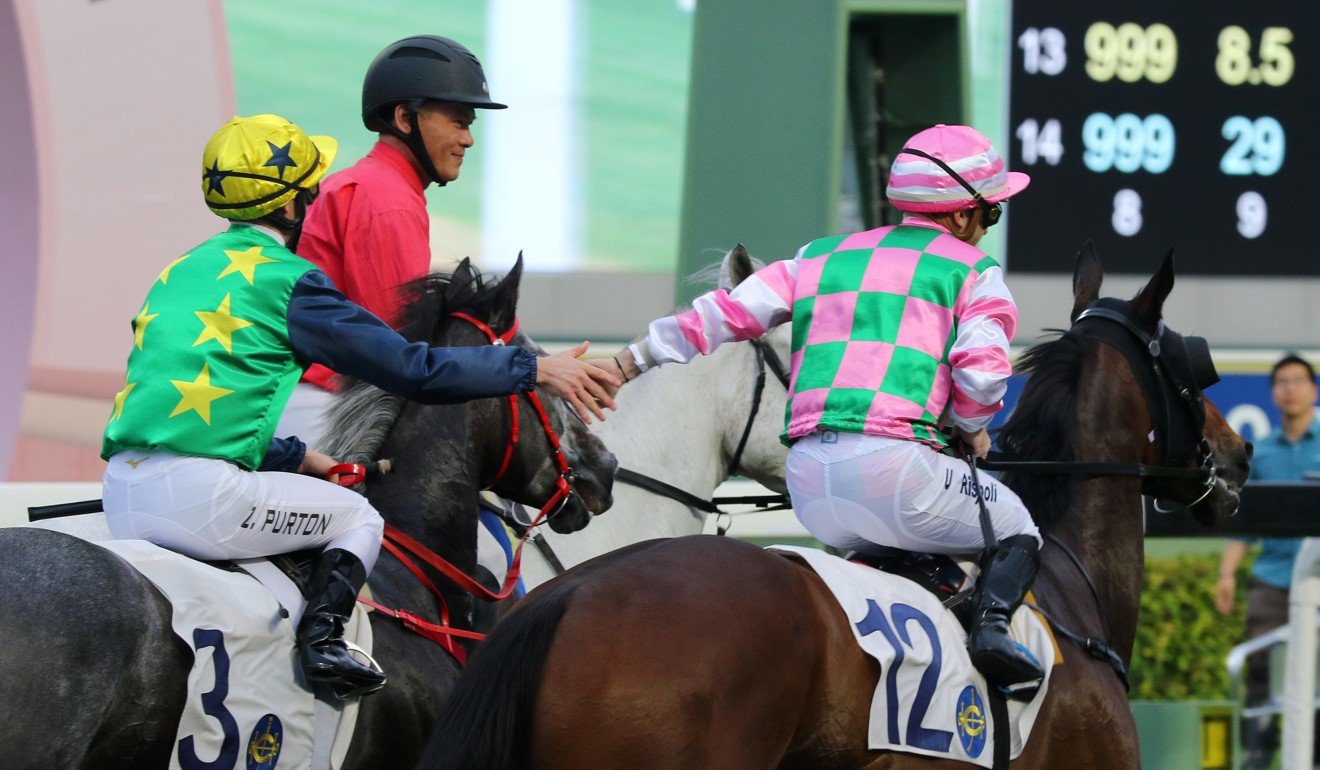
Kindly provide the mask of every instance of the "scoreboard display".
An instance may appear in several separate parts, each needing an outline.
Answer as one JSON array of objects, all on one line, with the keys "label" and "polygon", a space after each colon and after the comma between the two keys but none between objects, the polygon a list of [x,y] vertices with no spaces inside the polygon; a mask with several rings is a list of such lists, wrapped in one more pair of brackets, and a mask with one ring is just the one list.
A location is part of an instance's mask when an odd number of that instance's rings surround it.
[{"label": "scoreboard display", "polygon": [[1011,44],[1009,168],[1032,176],[1030,188],[1007,203],[1009,268],[1022,272],[1071,272],[1079,246],[1091,238],[1109,272],[1150,273],[1168,249],[1176,249],[1178,273],[1212,275],[1320,275],[1320,9],[1320,2],[1269,0],[1185,0],[1072,3],[1055,0],[1013,0]]}]

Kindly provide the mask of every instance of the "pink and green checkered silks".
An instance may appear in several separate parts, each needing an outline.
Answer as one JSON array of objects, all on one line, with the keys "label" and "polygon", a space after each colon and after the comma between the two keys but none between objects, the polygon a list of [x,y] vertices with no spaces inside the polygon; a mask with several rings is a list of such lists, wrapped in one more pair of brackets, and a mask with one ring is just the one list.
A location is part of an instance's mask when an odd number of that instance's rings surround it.
[{"label": "pink and green checkered silks", "polygon": [[1000,407],[1011,368],[1007,346],[1016,328],[1017,312],[998,263],[978,249],[962,242],[927,218],[912,214],[898,226],[816,240],[804,246],[793,260],[771,263],[730,292],[715,291],[696,299],[691,310],[652,323],[647,336],[634,346],[634,356],[643,366],[688,360],[726,341],[749,339],[790,318],[794,321],[786,441],[825,428],[917,440],[941,447],[947,442],[940,428],[952,424],[972,432],[985,426]]},{"label": "pink and green checkered silks", "polygon": [[807,245],[801,254],[794,305],[793,366],[796,376],[788,409],[788,436],[795,437],[822,428],[916,439],[942,445],[946,439],[938,428],[950,399],[952,378],[949,356],[956,341],[958,313],[970,295],[970,280],[998,264],[992,259],[946,234],[943,240],[958,244],[936,243],[943,233],[933,228],[907,226],[817,240]]}]

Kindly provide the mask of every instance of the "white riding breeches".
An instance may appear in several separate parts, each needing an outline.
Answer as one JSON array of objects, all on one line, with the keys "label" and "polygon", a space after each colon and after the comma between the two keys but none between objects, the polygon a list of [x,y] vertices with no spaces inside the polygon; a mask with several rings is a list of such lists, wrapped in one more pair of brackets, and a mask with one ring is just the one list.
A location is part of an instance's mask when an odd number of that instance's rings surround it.
[{"label": "white riding breeches", "polygon": [[[912,551],[948,554],[971,554],[985,548],[971,473],[965,461],[939,452],[916,441],[836,431],[818,431],[795,442],[787,459],[787,480],[798,519],[811,534],[823,543],[843,550],[876,551],[873,545]],[[1040,541],[1038,529],[1018,495],[987,474],[977,474],[997,538],[1028,534]]]},{"label": "white riding breeches", "polygon": [[329,409],[335,398],[335,394],[309,383],[299,382],[295,387],[277,425],[275,436],[281,438],[296,436],[309,448],[319,451],[327,427],[326,420]]},{"label": "white riding breeches", "polygon": [[103,479],[103,505],[109,530],[117,539],[143,539],[201,560],[236,559],[278,554],[312,547],[340,548],[355,554],[370,572],[376,560],[383,535],[383,519],[364,497],[353,491],[310,476],[291,473],[247,471],[220,459],[176,455],[160,451],[123,451],[111,457]]}]

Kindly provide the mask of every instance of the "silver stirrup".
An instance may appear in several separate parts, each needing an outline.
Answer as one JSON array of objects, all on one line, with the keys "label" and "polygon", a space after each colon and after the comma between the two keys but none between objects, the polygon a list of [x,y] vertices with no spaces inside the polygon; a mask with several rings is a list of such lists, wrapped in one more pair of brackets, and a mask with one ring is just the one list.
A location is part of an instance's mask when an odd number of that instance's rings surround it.
[{"label": "silver stirrup", "polygon": [[350,653],[353,653],[356,660],[363,665],[368,667],[379,673],[384,674],[384,670],[380,665],[366,650],[350,641],[344,640],[342,641]]}]

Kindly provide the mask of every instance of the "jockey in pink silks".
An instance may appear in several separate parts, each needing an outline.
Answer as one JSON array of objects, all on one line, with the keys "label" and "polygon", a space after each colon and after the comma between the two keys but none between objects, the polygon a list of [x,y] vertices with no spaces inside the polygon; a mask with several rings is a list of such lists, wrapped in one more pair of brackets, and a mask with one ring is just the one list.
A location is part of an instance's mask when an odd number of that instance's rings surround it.
[{"label": "jockey in pink silks", "polygon": [[[1017,324],[1017,311],[999,264],[975,246],[1001,215],[1000,203],[1025,188],[1030,178],[1010,171],[985,136],[970,127],[938,125],[914,135],[895,158],[885,194],[906,215],[899,225],[810,241],[792,259],[771,263],[728,292],[720,289],[696,298],[690,310],[652,322],[646,335],[613,357],[596,363],[632,378],[663,364],[688,362],[726,342],[756,338],[778,324],[793,320],[791,381],[785,442],[790,445],[786,475],[798,519],[817,539],[836,548],[876,553],[888,549],[961,555],[985,549],[975,489],[966,463],[946,452],[951,438],[960,439],[982,458],[991,446],[985,427],[1000,408],[1010,372],[1009,344]],[[1041,540],[1037,527],[1017,494],[986,476],[980,485],[999,545],[980,582],[969,646],[974,665],[994,684],[1008,691],[1033,692],[1042,675],[1038,660],[1008,637],[1007,625],[1037,573]]]}]

